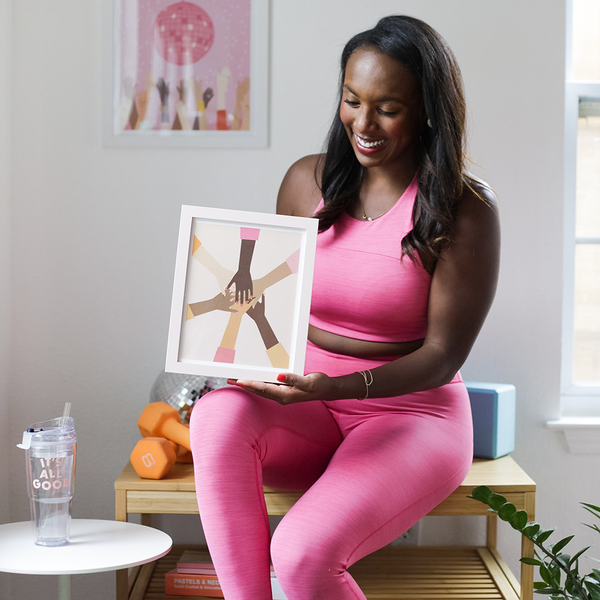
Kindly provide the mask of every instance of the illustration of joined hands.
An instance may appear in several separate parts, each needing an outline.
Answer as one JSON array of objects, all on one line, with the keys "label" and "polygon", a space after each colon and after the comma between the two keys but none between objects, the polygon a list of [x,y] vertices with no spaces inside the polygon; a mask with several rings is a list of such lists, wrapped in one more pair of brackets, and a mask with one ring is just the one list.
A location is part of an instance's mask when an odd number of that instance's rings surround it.
[{"label": "illustration of joined hands", "polygon": [[223,290],[223,294],[228,291],[234,294],[234,301],[243,304],[251,302],[253,307],[256,303],[257,299],[253,294],[256,284],[258,283],[257,292],[259,296],[263,293],[266,288],[263,282],[263,278],[253,282],[250,272],[250,264],[252,256],[254,242],[251,240],[243,240],[240,256],[240,265],[236,274],[231,270],[224,267],[216,260],[196,238],[195,244],[197,246],[193,253],[193,257],[206,267],[215,277],[219,288]]},{"label": "illustration of joined hands", "polygon": [[218,293],[211,299],[188,304],[186,314],[186,321],[200,315],[217,310],[233,313],[238,312],[232,308],[235,303],[235,299],[232,292],[225,293]]},{"label": "illustration of joined hands", "polygon": [[[252,302],[238,302],[235,297],[235,291],[227,288],[223,293],[219,292],[211,299],[188,304],[188,319],[216,310],[243,315],[247,313],[252,317],[255,322],[263,317],[264,319],[264,295],[262,296],[263,302],[259,302],[258,297]],[[255,312],[253,310],[256,306],[260,306],[259,310]]]},{"label": "illustration of joined hands", "polygon": [[240,232],[241,240],[238,269],[235,273],[221,266],[206,249],[195,235],[193,241],[192,256],[207,268],[216,278],[219,286],[224,291],[209,300],[187,304],[186,320],[214,310],[230,312],[229,320],[214,358],[215,362],[233,363],[235,358],[235,346],[243,315],[247,314],[255,323],[263,341],[269,359],[273,367],[289,368],[289,355],[275,334],[265,314],[265,300],[264,293],[267,288],[297,271],[299,249],[265,276],[255,280],[251,277],[250,268],[255,246],[259,234],[258,230],[250,228],[242,228]]},{"label": "illustration of joined hands", "polygon": [[236,301],[242,304],[247,303],[254,299],[253,294],[253,284],[250,272],[250,269],[256,241],[255,239],[242,239],[241,242],[238,270],[226,287],[229,290],[235,283],[235,293]]},{"label": "illustration of joined hands", "polygon": [[254,286],[249,270],[238,270],[226,286],[226,291],[231,289],[233,285],[236,293],[234,293],[236,302],[242,304],[248,304],[255,299],[253,294]]},{"label": "illustration of joined hands", "polygon": [[226,287],[226,291],[232,291],[230,286],[235,285],[234,297],[236,302],[240,304],[240,311],[246,306],[244,312],[255,307],[267,289],[279,281],[292,274],[292,271],[286,262],[280,265],[264,276],[253,280],[248,272],[237,272]]},{"label": "illustration of joined hands", "polygon": [[[243,388],[251,392],[284,405],[315,400],[332,399],[333,383],[332,379],[324,373],[315,372],[304,376],[289,373],[278,375],[279,384],[245,379],[228,379],[226,383]],[[257,297],[250,302],[244,303],[236,302],[231,308],[241,313],[245,312],[255,323],[263,340],[268,355],[272,365],[276,367],[287,368],[289,364],[289,356],[277,338],[270,325],[265,313],[266,302],[264,292],[270,286],[291,274],[293,270],[286,261],[265,276],[252,281],[253,289]],[[238,323],[230,322],[231,326],[235,327]]]}]

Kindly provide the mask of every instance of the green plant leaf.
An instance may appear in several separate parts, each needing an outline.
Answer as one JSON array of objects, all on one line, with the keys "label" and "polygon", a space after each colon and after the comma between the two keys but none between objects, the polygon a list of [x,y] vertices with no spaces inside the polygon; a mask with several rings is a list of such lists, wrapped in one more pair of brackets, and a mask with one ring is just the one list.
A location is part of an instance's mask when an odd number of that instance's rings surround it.
[{"label": "green plant leaf", "polygon": [[596,591],[596,593],[600,593],[600,585],[594,581],[589,579],[586,577],[584,581],[585,585],[589,591],[594,590]]},{"label": "green plant leaf", "polygon": [[[573,576],[577,578],[579,581],[579,562],[580,561],[576,560],[573,565],[570,569]],[[572,560],[568,563],[572,565]]]},{"label": "green plant leaf", "polygon": [[541,544],[549,538],[555,530],[557,528],[552,528],[554,529],[545,530],[538,532],[534,537],[534,541],[540,544]]},{"label": "green plant leaf", "polygon": [[555,593],[558,591],[552,588],[545,587],[541,589],[536,589],[535,588],[534,593],[538,594],[542,594],[546,595],[551,593]]},{"label": "green plant leaf", "polygon": [[515,530],[522,531],[525,527],[528,520],[528,516],[526,511],[520,510],[513,513],[509,519],[510,524]]},{"label": "green plant leaf", "polygon": [[570,562],[569,567],[585,552],[590,548],[591,548],[591,545],[580,550],[572,557]]},{"label": "green plant leaf", "polygon": [[587,503],[581,502],[585,509],[592,513],[592,514],[597,513],[595,516],[598,516],[600,519],[600,507]]},{"label": "green plant leaf", "polygon": [[600,586],[590,581],[586,580],[584,583],[591,596],[592,600],[600,600]]},{"label": "green plant leaf", "polygon": [[588,576],[591,577],[592,577],[597,580],[596,581],[600,582],[600,570],[594,569],[592,569],[592,573]]},{"label": "green plant leaf", "polygon": [[492,493],[488,500],[488,504],[493,510],[498,511],[502,505],[507,503],[507,499],[497,493]]},{"label": "green plant leaf", "polygon": [[560,584],[555,579],[550,571],[546,565],[542,564],[539,568],[539,572],[544,582],[554,589],[557,589],[557,585]]},{"label": "green plant leaf", "polygon": [[537,522],[533,521],[527,523],[525,528],[522,530],[522,534],[531,539],[540,529],[540,525]]},{"label": "green plant leaf", "polygon": [[571,559],[570,555],[566,554],[561,554],[556,556],[556,560],[561,564],[567,569],[569,569],[569,567]]},{"label": "green plant leaf", "polygon": [[545,589],[547,586],[548,585],[544,582],[534,582],[533,586],[534,590],[541,589]]},{"label": "green plant leaf", "polygon": [[600,528],[595,524],[592,525],[584,523],[585,526],[592,529],[597,532],[600,533]]},{"label": "green plant leaf", "polygon": [[572,594],[574,585],[572,580],[569,578],[567,578],[565,582],[565,587],[566,591],[570,594]]},{"label": "green plant leaf", "polygon": [[498,516],[504,521],[508,521],[513,514],[517,512],[516,507],[511,503],[507,502],[499,507],[498,512]]},{"label": "green plant leaf", "polygon": [[596,585],[590,585],[586,582],[585,586],[592,597],[596,600],[596,598],[600,598],[600,588]]},{"label": "green plant leaf", "polygon": [[552,546],[547,549],[553,554],[557,554],[576,536],[572,535],[565,538],[564,538]]},{"label": "green plant leaf", "polygon": [[[547,569],[550,583],[557,591],[560,586],[560,570],[552,569],[552,564],[545,568]],[[542,570],[542,567],[540,567],[540,575]]]},{"label": "green plant leaf", "polygon": [[545,581],[547,585],[553,588],[554,586],[554,579],[550,576],[550,572],[544,565],[540,565],[540,574],[541,578]]},{"label": "green plant leaf", "polygon": [[528,565],[537,566],[541,566],[543,563],[541,561],[531,557],[524,557],[520,559],[520,563],[521,562]]},{"label": "green plant leaf", "polygon": [[485,504],[489,504],[489,499],[493,493],[489,487],[485,486],[479,486],[473,489],[472,495],[468,497],[477,500]]}]

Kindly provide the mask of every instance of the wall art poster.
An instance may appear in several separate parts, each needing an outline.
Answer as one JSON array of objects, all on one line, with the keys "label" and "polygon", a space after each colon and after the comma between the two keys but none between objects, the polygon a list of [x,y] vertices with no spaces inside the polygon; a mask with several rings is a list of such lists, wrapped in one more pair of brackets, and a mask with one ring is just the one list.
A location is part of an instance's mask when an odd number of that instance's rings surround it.
[{"label": "wall art poster", "polygon": [[183,206],[182,210],[167,352],[166,371],[202,375],[275,381],[278,373],[303,373],[318,221],[314,219],[187,206]]},{"label": "wall art poster", "polygon": [[268,15],[268,0],[115,0],[113,26],[113,72],[109,143],[125,145],[266,146],[267,31]]}]

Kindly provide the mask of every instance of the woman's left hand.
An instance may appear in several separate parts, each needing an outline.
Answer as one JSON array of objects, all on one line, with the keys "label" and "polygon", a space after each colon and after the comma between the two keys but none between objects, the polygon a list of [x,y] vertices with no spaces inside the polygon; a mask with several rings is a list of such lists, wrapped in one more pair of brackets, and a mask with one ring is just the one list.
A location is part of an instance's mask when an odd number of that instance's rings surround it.
[{"label": "woman's left hand", "polygon": [[278,378],[279,384],[242,379],[228,379],[227,384],[236,385],[260,396],[277,402],[283,405],[316,400],[333,400],[333,380],[325,374],[317,372],[302,376],[294,374],[280,374]]}]

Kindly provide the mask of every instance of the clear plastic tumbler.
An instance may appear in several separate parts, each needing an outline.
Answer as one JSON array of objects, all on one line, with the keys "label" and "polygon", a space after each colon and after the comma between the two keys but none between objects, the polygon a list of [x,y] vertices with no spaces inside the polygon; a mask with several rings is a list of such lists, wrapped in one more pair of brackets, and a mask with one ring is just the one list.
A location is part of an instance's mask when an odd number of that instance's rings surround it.
[{"label": "clear plastic tumbler", "polygon": [[76,455],[76,436],[73,417],[68,416],[67,406],[62,417],[33,424],[23,434],[23,442],[17,446],[26,450],[27,484],[31,507],[31,514],[35,535],[35,544],[43,546],[61,546],[67,544],[69,539],[72,501],[74,490]]}]

